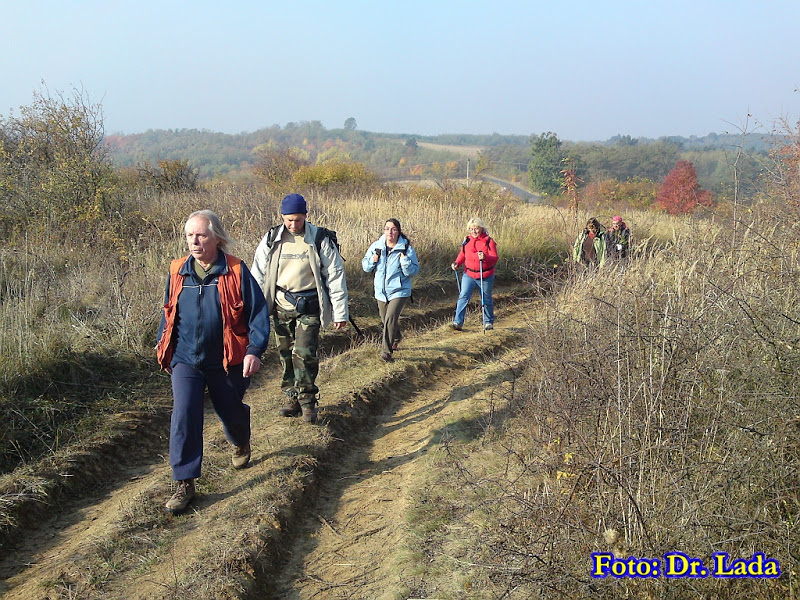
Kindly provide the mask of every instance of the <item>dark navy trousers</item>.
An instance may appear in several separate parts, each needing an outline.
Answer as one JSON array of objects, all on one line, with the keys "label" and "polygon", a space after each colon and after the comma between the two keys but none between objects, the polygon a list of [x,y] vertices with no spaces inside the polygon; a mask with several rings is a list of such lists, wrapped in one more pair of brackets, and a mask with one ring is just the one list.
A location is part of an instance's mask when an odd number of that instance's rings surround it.
[{"label": "dark navy trousers", "polygon": [[200,370],[179,362],[172,369],[173,408],[171,420],[169,452],[174,481],[200,478],[203,450],[204,393],[207,387],[212,405],[223,426],[224,433],[229,442],[239,447],[250,442],[250,407],[242,402],[250,382],[250,378],[243,378],[243,364],[230,367],[227,374],[223,368]]}]

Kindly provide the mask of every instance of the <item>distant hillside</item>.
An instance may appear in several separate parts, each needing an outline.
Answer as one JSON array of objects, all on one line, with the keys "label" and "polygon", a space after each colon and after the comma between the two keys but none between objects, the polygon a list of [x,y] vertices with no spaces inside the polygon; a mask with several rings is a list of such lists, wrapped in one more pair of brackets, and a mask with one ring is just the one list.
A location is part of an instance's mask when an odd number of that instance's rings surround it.
[{"label": "distant hillside", "polygon": [[[468,158],[477,159],[478,151],[491,161],[493,173],[508,179],[524,177],[530,157],[530,136],[502,135],[447,134],[432,136],[382,133],[344,129],[326,129],[318,120],[270,127],[248,133],[228,134],[196,129],[150,130],[140,134],[106,136],[112,159],[117,166],[130,167],[146,163],[154,165],[161,160],[187,160],[203,179],[224,177],[234,179],[248,176],[257,162],[259,149],[266,147],[302,149],[311,160],[327,156],[347,157],[364,164],[384,177],[390,179],[429,169],[432,165],[448,164],[453,176],[465,176]],[[710,133],[705,136],[646,138],[617,136],[602,142],[564,142],[565,147],[582,156],[606,155],[610,156],[646,154],[648,147],[669,147],[673,155],[690,155],[698,164],[698,174],[707,186],[714,187],[729,176],[718,164],[726,162],[721,154],[741,147],[751,153],[765,153],[770,143],[764,136],[750,134],[744,138],[740,135]],[[621,169],[607,168],[603,176],[616,173],[623,178],[645,170],[644,160]],[[662,168],[644,175],[663,178]],[[586,172],[588,178],[596,173]]]},{"label": "distant hillside", "polygon": [[[270,147],[285,148],[290,147],[301,148],[312,161],[324,155],[344,156],[364,164],[382,174],[391,176],[393,170],[441,163],[465,161],[463,149],[450,147],[464,145],[450,135],[444,140],[401,134],[384,134],[342,129],[327,130],[318,122],[288,123],[285,127],[275,126],[250,133],[228,134],[192,129],[168,130],[149,130],[140,134],[106,136],[106,140],[113,162],[119,167],[130,167],[145,163],[155,164],[162,160],[188,160],[191,166],[197,169],[202,179],[221,176],[236,177],[250,172],[257,161],[259,148]],[[481,143],[471,145],[478,147],[496,145],[501,141],[490,137],[477,136]],[[519,145],[528,139],[517,135],[520,140],[509,138],[506,143]],[[435,148],[434,143],[446,145]]]}]

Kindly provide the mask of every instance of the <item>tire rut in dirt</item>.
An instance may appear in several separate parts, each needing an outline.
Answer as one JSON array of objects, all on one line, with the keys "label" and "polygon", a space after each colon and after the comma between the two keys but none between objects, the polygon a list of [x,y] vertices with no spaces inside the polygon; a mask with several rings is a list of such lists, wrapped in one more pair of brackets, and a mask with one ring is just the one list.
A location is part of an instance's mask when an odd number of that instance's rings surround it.
[{"label": "tire rut in dirt", "polygon": [[[297,514],[310,502],[316,492],[314,482],[325,475],[326,468],[337,461],[349,444],[369,438],[369,431],[398,390],[407,398],[427,385],[420,383],[462,370],[469,365],[501,352],[504,342],[489,343],[489,350],[458,350],[458,343],[451,349],[434,352],[431,357],[412,361],[400,361],[389,370],[388,375],[350,393],[332,395],[333,404],[324,406],[325,422],[339,440],[322,453],[297,460],[309,460],[302,490],[290,498],[291,505],[280,508],[282,531],[291,530]],[[68,479],[79,491],[91,484],[94,494],[74,493],[72,500],[62,505],[44,508],[52,517],[25,530],[27,545],[15,553],[4,553],[5,575],[20,572],[31,557],[49,546],[84,514],[114,493],[132,487],[130,479],[134,474],[148,471],[150,466],[160,473],[156,479],[166,481],[164,463],[168,431],[169,406],[159,413],[164,420],[159,421],[151,415],[130,420],[120,433],[111,451],[95,453],[85,450],[103,469],[101,473],[87,469]],[[453,303],[446,301],[418,307],[419,311],[409,311],[409,318],[404,322],[406,337],[403,345],[408,349],[419,338],[442,338],[441,320],[452,315]],[[333,379],[346,377],[350,355],[361,356],[372,351],[373,341],[337,340],[336,336],[323,336],[324,352],[329,353],[326,362],[336,362],[341,357],[342,374],[330,373]],[[258,571],[275,571],[277,548],[285,546],[290,537],[282,533],[276,538],[266,538],[259,543],[259,556],[250,563]],[[263,377],[249,392],[261,398],[270,395]],[[164,483],[154,483],[151,475],[143,475],[151,480],[143,486],[151,491]],[[271,453],[279,452],[283,437],[277,437]],[[151,439],[149,450],[142,451],[142,439]],[[273,371],[277,362],[273,356],[272,361],[268,358],[267,369]],[[36,530],[41,530],[39,545],[31,540],[37,536]],[[200,510],[211,515],[213,504]],[[225,445],[223,438],[209,443]],[[273,376],[268,385],[274,388],[275,381]],[[173,532],[179,535],[183,526]]]},{"label": "tire rut in dirt", "polygon": [[[386,526],[381,507],[401,500],[390,490],[382,489],[378,480],[389,471],[401,474],[436,445],[437,434],[427,425],[439,418],[458,397],[471,395],[493,384],[494,379],[485,373],[493,369],[510,372],[523,359],[503,360],[521,342],[522,336],[516,335],[488,345],[478,352],[460,351],[460,359],[442,358],[422,367],[407,367],[378,382],[370,389],[362,390],[353,408],[361,406],[364,411],[359,419],[331,416],[329,424],[339,439],[346,440],[319,465],[316,487],[308,490],[308,496],[298,514],[302,516],[284,532],[287,543],[271,569],[266,567],[255,594],[249,597],[296,597],[299,588],[309,588],[309,597],[339,589],[345,597],[370,597],[367,588],[380,587],[382,565],[378,564],[355,576],[347,571],[354,562],[346,557],[348,546],[372,536],[388,536],[383,555],[373,557],[375,561],[390,560],[390,548],[402,544],[401,522]],[[352,522],[342,523],[334,518],[348,493],[364,494],[355,486],[363,486],[365,481],[372,481],[376,487],[374,498],[366,500],[365,511],[377,511],[373,525],[360,524],[358,531],[351,531]],[[369,454],[388,436],[403,437],[412,437],[395,445],[393,451],[377,460]],[[317,554],[320,534],[327,532],[334,543],[329,548],[331,559],[320,559]],[[319,564],[304,564],[308,557],[313,561],[328,561],[324,568]],[[319,574],[330,572],[332,562],[336,574],[327,578]],[[411,408],[413,414],[403,414]]]}]

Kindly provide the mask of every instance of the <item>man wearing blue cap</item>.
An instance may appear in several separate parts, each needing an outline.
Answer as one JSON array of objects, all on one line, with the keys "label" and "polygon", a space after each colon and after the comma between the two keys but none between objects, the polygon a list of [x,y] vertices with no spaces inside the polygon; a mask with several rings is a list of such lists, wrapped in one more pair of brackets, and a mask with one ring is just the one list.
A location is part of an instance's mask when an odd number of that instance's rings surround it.
[{"label": "man wearing blue cap", "polygon": [[318,415],[317,402],[318,389],[315,383],[319,368],[317,350],[320,330],[332,323],[337,330],[346,327],[349,318],[348,297],[343,260],[336,244],[329,236],[319,235],[320,229],[306,220],[307,204],[302,195],[294,193],[284,197],[281,203],[282,224],[272,228],[264,237],[256,250],[251,272],[263,290],[269,312],[273,317],[275,334],[283,370],[281,387],[289,402],[278,413],[289,418],[302,415],[304,422],[315,423]]}]

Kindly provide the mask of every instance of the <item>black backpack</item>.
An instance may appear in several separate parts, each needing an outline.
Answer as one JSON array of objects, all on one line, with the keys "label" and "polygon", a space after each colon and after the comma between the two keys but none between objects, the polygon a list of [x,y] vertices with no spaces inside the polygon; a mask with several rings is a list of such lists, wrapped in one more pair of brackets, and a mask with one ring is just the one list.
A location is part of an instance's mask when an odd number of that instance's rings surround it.
[{"label": "black backpack", "polygon": [[[341,256],[341,248],[338,242],[336,231],[323,227],[318,226],[315,238],[315,243],[318,253],[320,252],[322,240],[327,237]],[[345,260],[343,256],[341,260]]]}]

